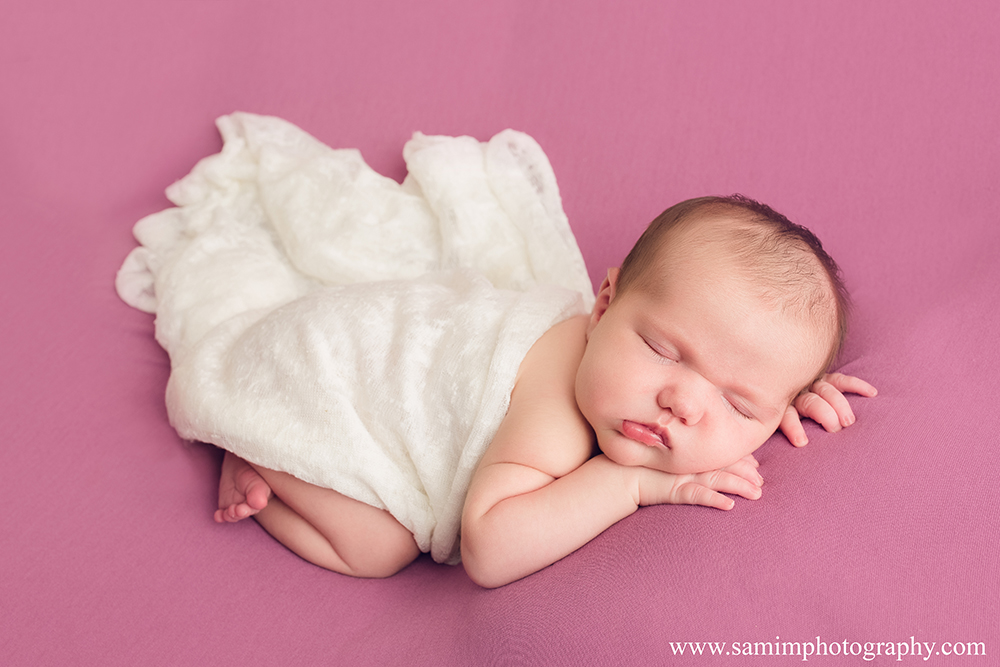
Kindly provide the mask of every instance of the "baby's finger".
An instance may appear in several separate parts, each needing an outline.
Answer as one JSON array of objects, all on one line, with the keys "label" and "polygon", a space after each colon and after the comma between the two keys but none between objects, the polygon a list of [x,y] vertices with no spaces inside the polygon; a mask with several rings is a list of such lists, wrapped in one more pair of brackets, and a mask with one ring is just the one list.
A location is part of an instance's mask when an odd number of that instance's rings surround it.
[{"label": "baby's finger", "polygon": [[757,469],[756,461],[750,457],[745,457],[735,463],[721,470],[738,476],[752,483],[757,486],[763,485],[763,479]]},{"label": "baby's finger", "polygon": [[762,480],[760,485],[755,480],[751,480],[724,470],[700,474],[694,481],[710,489],[718,492],[739,495],[749,499],[756,499],[760,497]]},{"label": "baby's finger", "polygon": [[792,444],[797,447],[805,446],[808,442],[808,438],[802,425],[800,420],[799,413],[794,405],[790,405],[786,410],[780,423],[780,429]]},{"label": "baby's finger", "polygon": [[826,374],[823,379],[830,383],[840,391],[853,393],[868,397],[874,397],[877,393],[877,389],[867,382],[859,378],[839,373]]},{"label": "baby's finger", "polygon": [[746,461],[755,468],[758,468],[760,464],[759,463],[752,454],[748,454],[739,460],[739,462]]},{"label": "baby's finger", "polygon": [[695,482],[689,482],[680,486],[675,492],[676,496],[675,503],[682,504],[699,505],[724,510],[728,510],[733,508],[735,504],[734,500],[724,495]]},{"label": "baby's finger", "polygon": [[819,380],[812,385],[811,391],[817,394],[829,404],[837,414],[838,421],[842,427],[847,427],[854,423],[856,419],[850,406],[846,398],[840,390],[832,384],[823,380]]},{"label": "baby's finger", "polygon": [[807,417],[817,422],[830,432],[837,432],[843,427],[835,410],[828,402],[818,395],[810,391],[798,396],[794,402],[794,406],[801,416]]}]

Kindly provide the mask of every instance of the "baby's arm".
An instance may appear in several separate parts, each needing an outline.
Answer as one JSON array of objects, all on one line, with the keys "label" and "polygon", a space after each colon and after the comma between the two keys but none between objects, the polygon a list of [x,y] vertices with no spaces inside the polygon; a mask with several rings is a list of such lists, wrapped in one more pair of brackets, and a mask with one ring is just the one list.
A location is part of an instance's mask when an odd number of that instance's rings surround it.
[{"label": "baby's arm", "polygon": [[635,511],[636,506],[628,492],[628,480],[603,457],[592,458],[592,439],[588,424],[566,408],[574,404],[575,369],[584,350],[583,324],[570,320],[552,328],[533,346],[522,363],[506,416],[474,475],[464,506],[461,537],[463,563],[471,578],[482,586],[494,587],[513,581],[552,563],[593,538],[609,526]]},{"label": "baby's arm", "polygon": [[465,504],[462,525],[462,558],[471,579],[486,587],[502,586],[543,568],[579,548],[642,505],[664,503],[693,503],[728,509],[733,502],[719,491],[755,498],[760,495],[753,457],[742,460],[725,471],[679,476],[642,468],[621,466],[602,455],[593,456],[593,433],[577,408],[574,394],[575,377],[585,342],[585,320],[569,320],[553,328],[535,344],[522,364],[508,413],[473,477]]},{"label": "baby's arm", "polygon": [[854,423],[855,417],[844,393],[849,392],[872,398],[878,393],[873,386],[861,379],[839,373],[825,375],[810,386],[808,390],[799,395],[787,409],[780,425],[782,431],[793,445],[801,447],[809,442],[801,423],[801,416],[812,419],[821,425],[829,432],[836,432]]}]

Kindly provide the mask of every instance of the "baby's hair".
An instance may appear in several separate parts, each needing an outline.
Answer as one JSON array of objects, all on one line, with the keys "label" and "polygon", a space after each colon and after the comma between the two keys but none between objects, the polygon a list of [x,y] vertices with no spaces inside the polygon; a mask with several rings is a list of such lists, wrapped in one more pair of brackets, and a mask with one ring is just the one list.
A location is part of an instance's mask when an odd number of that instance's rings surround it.
[{"label": "baby's hair", "polygon": [[[686,200],[669,208],[652,221],[623,262],[618,277],[617,292],[621,293],[647,276],[650,268],[656,266],[657,253],[670,239],[673,231],[717,216],[712,214],[726,214],[732,222],[721,239],[733,258],[749,270],[754,279],[761,280],[761,296],[786,308],[807,312],[814,319],[821,319],[824,313],[835,311],[836,327],[832,347],[819,374],[830,367],[843,346],[846,335],[850,300],[842,279],[839,266],[824,249],[819,239],[808,229],[791,221],[768,206],[742,195],[737,194],[727,197],[710,196]],[[822,268],[820,272],[811,258],[815,258]]]}]

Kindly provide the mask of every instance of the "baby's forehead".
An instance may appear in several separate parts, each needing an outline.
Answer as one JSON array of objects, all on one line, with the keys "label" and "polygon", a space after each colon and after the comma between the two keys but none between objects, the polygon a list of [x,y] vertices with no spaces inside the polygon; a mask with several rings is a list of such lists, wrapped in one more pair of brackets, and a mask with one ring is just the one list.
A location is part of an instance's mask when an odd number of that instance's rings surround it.
[{"label": "baby's forehead", "polygon": [[746,247],[746,242],[739,237],[747,232],[739,232],[739,221],[723,214],[697,216],[680,222],[660,235],[648,262],[642,271],[637,282],[646,283],[648,288],[655,289],[658,282],[670,277],[674,269],[687,270],[704,265],[710,267],[723,267],[730,273],[739,270],[741,249]]},{"label": "baby's forehead", "polygon": [[814,380],[821,371],[833,340],[829,317],[819,317],[802,307],[789,307],[786,302],[798,297],[776,297],[747,278],[725,261],[713,261],[709,255],[701,255],[672,261],[664,256],[665,265],[652,279],[640,281],[636,287],[650,321],[661,322],[666,330],[672,328],[679,312],[698,313],[698,324],[688,323],[691,333],[697,332],[697,340],[690,340],[691,345],[707,346],[734,379],[749,372],[750,377],[739,377],[739,384],[753,384],[753,375],[771,366],[785,367],[785,377],[797,377],[793,385],[782,389],[782,395],[787,391],[789,400]]},{"label": "baby's forehead", "polygon": [[765,225],[722,210],[714,214],[706,214],[680,224],[663,237],[650,267],[657,275],[646,281],[653,289],[660,280],[675,279],[679,272],[706,269],[706,279],[721,284],[732,280],[774,306],[824,321],[837,311],[835,288],[815,252],[801,241],[776,233]]},{"label": "baby's forehead", "polygon": [[675,228],[662,236],[654,254],[638,282],[647,292],[661,293],[669,286],[693,274],[701,281],[713,283],[737,281],[748,286],[753,282],[739,276],[744,270],[735,247],[739,247],[730,237],[725,228],[726,220],[711,219]]},{"label": "baby's forehead", "polygon": [[638,258],[623,285],[627,291],[634,284],[654,291],[690,271],[702,272],[705,267],[718,269],[705,283],[719,290],[728,289],[734,279],[739,287],[751,291],[768,305],[782,310],[813,325],[816,339],[822,342],[826,355],[822,371],[832,364],[841,347],[846,334],[849,300],[837,266],[814,234],[764,206],[762,210],[713,199],[673,218],[661,216],[666,222],[660,227],[651,226],[647,231],[654,230],[644,251],[636,254]]}]

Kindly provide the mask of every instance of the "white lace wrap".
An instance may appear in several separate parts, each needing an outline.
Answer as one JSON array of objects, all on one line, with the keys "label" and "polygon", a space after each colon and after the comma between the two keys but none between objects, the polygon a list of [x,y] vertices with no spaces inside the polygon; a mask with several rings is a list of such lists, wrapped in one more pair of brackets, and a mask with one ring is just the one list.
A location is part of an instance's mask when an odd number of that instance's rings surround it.
[{"label": "white lace wrap", "polygon": [[263,467],[281,470],[391,512],[439,562],[456,562],[462,505],[471,474],[505,414],[518,365],[534,341],[552,325],[592,306],[593,294],[587,271],[562,209],[553,171],[540,147],[528,136],[508,129],[484,144],[470,138],[415,136],[403,149],[409,173],[402,185],[371,171],[356,150],[333,150],[283,120],[238,113],[218,119],[225,146],[166,191],[177,207],[149,216],[134,227],[139,246],[124,262],[115,285],[126,303],[156,315],[156,337],[172,358],[166,399],[171,422],[183,437],[213,443]]}]

